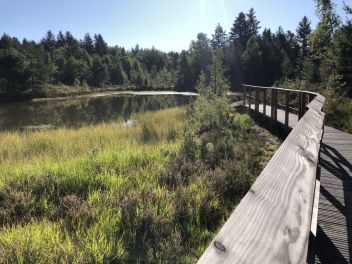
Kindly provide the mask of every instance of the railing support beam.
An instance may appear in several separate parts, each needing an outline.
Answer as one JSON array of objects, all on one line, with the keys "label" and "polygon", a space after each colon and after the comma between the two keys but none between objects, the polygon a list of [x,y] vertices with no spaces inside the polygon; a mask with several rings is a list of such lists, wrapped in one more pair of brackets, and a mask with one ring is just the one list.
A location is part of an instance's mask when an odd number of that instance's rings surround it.
[{"label": "railing support beam", "polygon": [[277,91],[274,89],[272,89],[271,92],[271,118],[275,121],[277,121]]},{"label": "railing support beam", "polygon": [[259,88],[255,88],[255,112],[258,113],[259,111]]},{"label": "railing support beam", "polygon": [[263,114],[266,115],[266,108],[267,100],[266,89],[264,89],[263,92]]}]

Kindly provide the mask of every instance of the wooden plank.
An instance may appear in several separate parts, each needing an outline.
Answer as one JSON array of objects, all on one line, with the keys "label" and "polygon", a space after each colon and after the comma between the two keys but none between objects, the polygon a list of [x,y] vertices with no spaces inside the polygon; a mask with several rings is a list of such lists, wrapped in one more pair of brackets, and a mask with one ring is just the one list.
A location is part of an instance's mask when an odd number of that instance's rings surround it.
[{"label": "wooden plank", "polygon": [[[317,233],[317,252],[315,262],[330,263],[346,263],[352,260],[352,253],[350,249],[352,248],[351,234],[352,230],[352,212],[351,208],[352,194],[352,171],[351,167],[352,153],[352,135],[330,127],[325,127],[324,146],[322,150],[322,166],[327,166],[322,169],[321,176],[321,181],[322,191],[320,196],[318,221],[321,231]],[[325,115],[321,112],[325,99],[322,95],[315,94],[313,99],[313,94],[309,93],[308,95],[300,95],[299,102],[300,115],[305,119],[304,113],[307,108],[314,111],[319,115]],[[312,135],[311,140],[317,141],[317,137],[313,136],[314,132],[314,128],[308,126],[298,126],[297,131],[305,135]],[[278,122],[286,123],[286,112],[278,108],[277,115]],[[306,107],[305,97],[309,97],[309,102]],[[318,123],[314,126],[319,126],[318,118],[312,118]],[[315,227],[314,218],[310,226]],[[272,108],[275,111],[275,100]],[[294,126],[290,120],[289,125]],[[284,109],[286,110],[286,102]]]},{"label": "wooden plank", "polygon": [[304,263],[307,257],[308,239],[310,233],[316,170],[322,130],[323,116],[310,109],[282,144],[268,164],[217,235],[197,263],[264,263]]},{"label": "wooden plank", "polygon": [[316,236],[317,230],[318,215],[319,207],[319,203],[320,185],[320,181],[318,180],[316,180],[315,191],[314,200],[313,211],[311,225],[311,231],[314,236]]},{"label": "wooden plank", "polygon": [[[321,231],[317,233],[317,239],[316,262],[327,263],[350,263],[352,260],[352,254],[351,250],[352,246],[352,210],[351,206],[352,196],[352,170],[350,169],[352,157],[351,155],[352,143],[352,135],[330,127],[325,127],[321,159],[321,191],[319,204],[318,223]],[[317,97],[310,104],[311,108],[320,108],[325,98]]]},{"label": "wooden plank", "polygon": [[325,101],[325,97],[320,95],[318,95],[306,106],[310,109],[317,110],[315,111],[320,111],[322,108]]}]

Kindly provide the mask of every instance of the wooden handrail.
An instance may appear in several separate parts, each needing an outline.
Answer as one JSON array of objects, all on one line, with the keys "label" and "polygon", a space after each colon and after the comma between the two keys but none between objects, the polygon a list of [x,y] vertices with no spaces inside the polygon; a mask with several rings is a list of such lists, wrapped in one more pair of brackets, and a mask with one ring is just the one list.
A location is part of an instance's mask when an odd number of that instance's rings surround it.
[{"label": "wooden handrail", "polygon": [[[252,100],[251,91],[255,89],[255,95],[254,97],[255,101],[255,105],[254,112],[259,112],[259,101],[263,101],[264,116],[266,113],[266,106],[267,102],[266,93],[267,90],[271,90],[271,119],[275,121],[277,120],[277,112],[278,106],[284,107],[285,111],[285,120],[284,124],[289,127],[289,112],[292,112],[293,107],[292,109],[289,105],[289,97],[290,93],[294,93],[298,94],[298,103],[297,107],[298,113],[298,120],[302,118],[305,113],[308,106],[306,101],[308,95],[308,103],[312,102],[315,97],[320,101],[322,97],[320,94],[308,91],[282,88],[274,87],[263,87],[243,84],[243,97],[244,107],[246,102],[246,97],[248,100],[250,110],[251,108],[251,98]],[[283,105],[278,103],[278,92],[284,93],[285,97],[285,104]],[[263,90],[263,99],[260,98],[259,94],[260,94],[259,90]],[[321,102],[316,102],[317,107],[322,106]],[[247,90],[250,93],[247,97]]]},{"label": "wooden handrail", "polygon": [[[212,264],[221,263],[248,263],[252,264],[259,263],[277,264],[286,263],[301,264],[307,261],[308,242],[312,223],[314,197],[316,190],[316,174],[323,129],[324,113],[321,111],[325,98],[316,93],[313,101],[307,105],[309,109],[294,128],[279,148],[235,210],[198,261],[199,264],[207,263]],[[285,91],[289,89],[277,89],[273,97],[279,91]]]},{"label": "wooden handrail", "polygon": [[320,94],[315,92],[304,90],[291,89],[285,88],[273,87],[269,87],[257,86],[244,84],[241,86],[251,88],[268,89],[272,89],[282,91],[298,92],[300,93],[311,94],[315,96],[321,95]]}]

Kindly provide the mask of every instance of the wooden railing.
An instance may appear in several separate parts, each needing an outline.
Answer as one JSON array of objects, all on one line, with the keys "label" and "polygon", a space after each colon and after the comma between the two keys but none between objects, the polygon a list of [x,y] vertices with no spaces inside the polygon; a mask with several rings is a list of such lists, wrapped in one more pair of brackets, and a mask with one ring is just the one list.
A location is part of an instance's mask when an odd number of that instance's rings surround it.
[{"label": "wooden railing", "polygon": [[[288,100],[290,93],[297,93],[298,112],[302,114],[300,120],[290,133],[242,200],[201,257],[197,263],[247,263],[251,264],[260,263],[276,264],[287,263],[299,264],[307,262],[308,243],[311,233],[314,235],[316,229],[317,199],[315,195],[319,193],[319,185],[316,176],[320,148],[323,132],[324,113],[321,111],[325,98],[321,95],[308,92],[269,87],[271,88],[246,86],[244,104],[251,108],[251,100],[254,99],[254,111],[259,112],[259,104],[262,100],[264,113],[266,104],[270,104],[272,111],[271,116],[272,120],[277,120],[278,100],[279,93],[283,93],[285,97],[284,112],[288,113],[290,108]],[[267,91],[271,92],[269,101],[267,97]],[[254,97],[250,96],[254,89]],[[263,94],[261,99],[259,93]],[[305,104],[309,100],[309,104]]]},{"label": "wooden railing", "polygon": [[[289,112],[296,113],[298,114],[298,119],[301,119],[305,113],[307,109],[308,103],[312,102],[314,98],[318,97],[321,101],[322,96],[316,93],[308,91],[297,90],[281,88],[273,87],[262,87],[250,85],[243,85],[243,102],[245,106],[247,102],[250,109],[254,99],[254,109],[258,113],[260,101],[262,103],[264,112],[264,116],[267,113],[266,109],[268,105],[271,107],[271,119],[277,121],[277,112],[278,108],[282,108],[285,112],[285,125],[289,125]],[[279,95],[281,95],[282,103],[278,102]]]}]

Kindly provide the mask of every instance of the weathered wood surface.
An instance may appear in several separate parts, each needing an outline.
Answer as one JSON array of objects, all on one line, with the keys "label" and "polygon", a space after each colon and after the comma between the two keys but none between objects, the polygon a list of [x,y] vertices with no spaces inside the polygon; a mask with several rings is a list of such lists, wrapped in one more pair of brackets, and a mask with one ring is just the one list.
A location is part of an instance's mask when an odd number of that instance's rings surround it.
[{"label": "weathered wood surface", "polygon": [[[325,130],[319,165],[321,168],[320,181],[319,183],[321,187],[319,197],[318,214],[317,219],[312,218],[312,229],[313,233],[316,237],[315,248],[316,252],[315,257],[315,263],[352,263],[352,135],[330,127],[325,126]],[[308,104],[309,109],[320,110],[325,100],[323,96],[317,95],[314,101]],[[278,109],[278,121],[284,123],[284,111]],[[297,122],[292,122],[291,114],[294,119],[292,120],[297,120],[297,116],[290,113],[290,127],[297,126]],[[314,228],[316,220],[318,224],[314,230]]]},{"label": "weathered wood surface", "polygon": [[321,183],[320,199],[318,215],[318,221],[315,263],[352,263],[352,135],[330,127],[325,127],[320,161],[321,173],[320,179]]},{"label": "weathered wood surface", "polygon": [[280,147],[251,188],[199,260],[198,263],[292,263],[304,263],[307,257],[308,239],[311,226],[311,219],[315,185],[317,163],[324,116],[321,112],[311,109],[303,117]]},{"label": "weathered wood surface", "polygon": [[325,97],[321,96],[323,95],[318,94],[307,106],[309,108],[315,110],[321,110],[325,101]]}]

